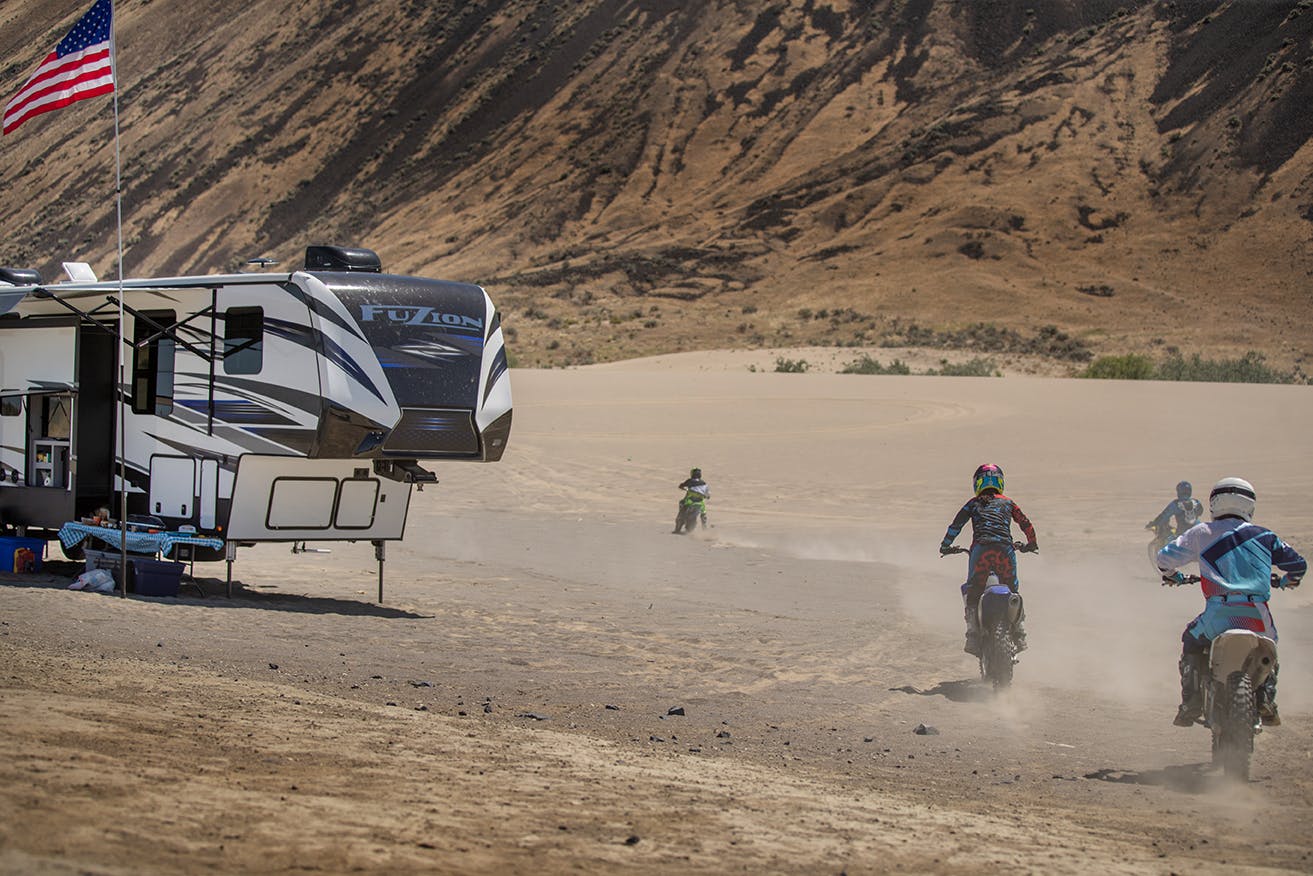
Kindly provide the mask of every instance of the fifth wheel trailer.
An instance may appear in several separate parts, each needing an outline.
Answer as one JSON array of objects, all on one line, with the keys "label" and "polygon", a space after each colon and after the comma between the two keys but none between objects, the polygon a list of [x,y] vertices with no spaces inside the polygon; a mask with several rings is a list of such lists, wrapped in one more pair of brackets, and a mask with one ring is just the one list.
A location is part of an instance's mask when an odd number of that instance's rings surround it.
[{"label": "fifth wheel trailer", "polygon": [[383,273],[378,257],[369,250],[312,245],[303,271],[96,281],[84,264],[66,266],[75,281],[44,284],[34,271],[0,268],[0,523],[53,537],[61,525],[107,507],[116,512],[125,491],[128,513],[157,516],[173,529],[186,525],[229,542],[368,540],[380,543],[403,538],[412,484],[435,480],[423,464],[446,460],[499,461],[506,447],[512,419],[512,397],[500,318],[488,294],[477,285]]}]

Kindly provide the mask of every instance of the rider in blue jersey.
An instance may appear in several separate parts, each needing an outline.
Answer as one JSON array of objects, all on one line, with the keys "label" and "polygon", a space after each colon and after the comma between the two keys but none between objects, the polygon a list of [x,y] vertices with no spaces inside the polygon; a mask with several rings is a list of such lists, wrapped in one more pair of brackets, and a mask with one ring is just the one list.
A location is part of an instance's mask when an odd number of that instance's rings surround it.
[{"label": "rider in blue jersey", "polygon": [[1187,481],[1180,481],[1176,488],[1177,498],[1169,503],[1145,528],[1154,532],[1159,545],[1164,544],[1176,535],[1182,534],[1203,519],[1203,508],[1200,502],[1192,497],[1192,485]]},{"label": "rider in blue jersey", "polygon": [[[1193,561],[1199,564],[1202,591],[1206,601],[1205,610],[1186,626],[1182,637],[1183,647],[1179,665],[1183,698],[1174,722],[1178,726],[1192,726],[1203,712],[1203,692],[1200,683],[1207,670],[1210,641],[1228,629],[1246,629],[1277,640],[1277,632],[1268,606],[1273,566],[1287,573],[1277,582],[1277,587],[1296,587],[1308,568],[1305,559],[1270,530],[1252,523],[1256,495],[1251,483],[1234,477],[1221,479],[1210,493],[1211,522],[1201,522],[1161,548],[1156,559],[1166,581],[1179,582],[1185,579],[1177,569]],[[1259,691],[1259,712],[1264,725],[1280,724],[1276,701],[1276,669]]]}]

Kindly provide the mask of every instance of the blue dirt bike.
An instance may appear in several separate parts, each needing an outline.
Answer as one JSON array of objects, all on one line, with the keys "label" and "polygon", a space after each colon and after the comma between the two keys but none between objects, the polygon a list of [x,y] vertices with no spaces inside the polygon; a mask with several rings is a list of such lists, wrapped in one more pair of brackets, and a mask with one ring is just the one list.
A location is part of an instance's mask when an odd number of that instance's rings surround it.
[{"label": "blue dirt bike", "polygon": [[[1014,667],[1017,662],[1018,647],[1015,634],[1018,621],[1024,616],[1023,600],[1019,593],[1000,583],[996,574],[990,573],[978,604],[977,612],[980,640],[978,657],[981,677],[998,689],[1009,687],[1012,680]],[[969,553],[968,549],[952,546],[941,555]],[[1013,549],[1021,549],[1025,545],[1014,541]]]}]

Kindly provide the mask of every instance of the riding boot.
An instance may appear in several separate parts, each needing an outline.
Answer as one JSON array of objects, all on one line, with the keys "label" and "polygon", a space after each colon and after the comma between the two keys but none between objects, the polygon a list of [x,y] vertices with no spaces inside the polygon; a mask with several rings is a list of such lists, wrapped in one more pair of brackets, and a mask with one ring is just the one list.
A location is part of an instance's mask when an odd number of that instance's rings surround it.
[{"label": "riding boot", "polygon": [[966,626],[964,648],[965,652],[974,656],[980,656],[980,630],[978,616],[978,605],[970,602],[964,595],[965,606],[964,615]]},{"label": "riding boot", "polygon": [[1276,702],[1277,671],[1279,667],[1275,667],[1258,691],[1259,695],[1259,713],[1261,724],[1265,726],[1281,726],[1281,721]]},{"label": "riding boot", "polygon": [[1194,726],[1203,713],[1203,699],[1202,681],[1206,672],[1206,655],[1201,653],[1183,652],[1178,665],[1181,681],[1181,702],[1176,716],[1173,721],[1174,725],[1184,727]]}]

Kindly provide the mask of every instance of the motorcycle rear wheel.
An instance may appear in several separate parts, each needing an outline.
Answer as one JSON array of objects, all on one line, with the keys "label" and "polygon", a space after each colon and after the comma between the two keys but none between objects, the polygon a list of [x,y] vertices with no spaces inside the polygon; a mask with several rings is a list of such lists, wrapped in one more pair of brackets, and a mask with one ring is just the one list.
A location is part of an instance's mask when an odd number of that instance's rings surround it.
[{"label": "motorcycle rear wheel", "polygon": [[980,664],[982,677],[993,685],[996,690],[1008,687],[1012,683],[1015,651],[1009,629],[1005,623],[999,622],[981,644]]},{"label": "motorcycle rear wheel", "polygon": [[1214,707],[1216,714],[1212,722],[1213,736],[1213,764],[1221,767],[1227,777],[1241,781],[1249,781],[1254,738],[1254,729],[1257,722],[1256,700],[1250,676],[1238,670],[1230,675],[1216,697]]}]

